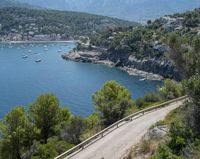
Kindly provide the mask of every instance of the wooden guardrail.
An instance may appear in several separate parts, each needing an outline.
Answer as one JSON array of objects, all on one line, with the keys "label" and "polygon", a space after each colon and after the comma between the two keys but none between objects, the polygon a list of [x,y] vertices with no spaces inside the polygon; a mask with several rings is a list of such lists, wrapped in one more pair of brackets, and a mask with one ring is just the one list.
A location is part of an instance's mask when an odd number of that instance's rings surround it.
[{"label": "wooden guardrail", "polygon": [[124,118],[111,125],[98,133],[91,137],[74,147],[60,155],[54,158],[57,159],[63,159],[67,157],[69,157],[69,155],[71,155],[75,153],[77,153],[85,148],[96,141],[102,138],[107,134],[118,128],[120,125],[124,124],[129,121],[132,121],[134,117],[137,117],[139,115],[143,115],[146,113],[144,112],[149,112],[155,110],[166,107],[167,106],[172,103],[177,102],[182,100],[187,99],[187,96],[185,96],[172,100],[168,101],[161,104],[156,105],[143,110],[139,111]]}]

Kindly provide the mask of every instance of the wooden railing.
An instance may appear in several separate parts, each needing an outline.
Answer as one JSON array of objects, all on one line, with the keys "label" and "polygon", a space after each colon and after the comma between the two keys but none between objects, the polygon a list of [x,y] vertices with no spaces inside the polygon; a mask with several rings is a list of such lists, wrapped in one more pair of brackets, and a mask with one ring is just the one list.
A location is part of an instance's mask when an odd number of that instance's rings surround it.
[{"label": "wooden railing", "polygon": [[63,159],[70,156],[68,155],[71,155],[77,153],[93,143],[102,138],[109,133],[118,128],[122,125],[131,121],[135,118],[133,117],[138,117],[142,116],[147,112],[148,112],[162,108],[167,106],[172,103],[184,100],[185,99],[187,99],[187,96],[185,96],[172,100],[168,101],[161,104],[150,107],[146,109],[144,109],[128,116],[120,120],[108,127],[98,133],[86,140],[69,150],[60,155],[54,158],[57,159]]}]

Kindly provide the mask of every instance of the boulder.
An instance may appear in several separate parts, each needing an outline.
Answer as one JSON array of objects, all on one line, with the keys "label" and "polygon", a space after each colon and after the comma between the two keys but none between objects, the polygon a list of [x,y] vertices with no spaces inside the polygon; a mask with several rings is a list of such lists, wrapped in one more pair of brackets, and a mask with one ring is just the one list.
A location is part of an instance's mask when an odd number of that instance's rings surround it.
[{"label": "boulder", "polygon": [[161,139],[166,135],[169,130],[169,127],[166,125],[162,125],[164,126],[159,126],[155,127],[152,129],[151,129],[145,134],[144,139],[147,140],[154,140]]}]

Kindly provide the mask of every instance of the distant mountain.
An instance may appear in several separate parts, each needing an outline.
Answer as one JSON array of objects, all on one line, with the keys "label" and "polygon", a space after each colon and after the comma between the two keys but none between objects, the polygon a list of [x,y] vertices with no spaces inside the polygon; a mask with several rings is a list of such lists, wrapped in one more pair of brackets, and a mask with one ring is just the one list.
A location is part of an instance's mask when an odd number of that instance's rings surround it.
[{"label": "distant mountain", "polygon": [[30,4],[22,3],[18,1],[14,0],[0,0],[0,8],[9,7],[22,7],[31,8],[32,6]]},{"label": "distant mountain", "polygon": [[76,11],[86,12],[91,13],[103,15],[120,18],[123,19],[135,21],[145,21],[149,19],[154,19],[164,15],[169,14],[180,12],[185,12],[185,11],[200,7],[200,0],[20,0],[18,1],[23,2],[48,8],[61,10]]}]

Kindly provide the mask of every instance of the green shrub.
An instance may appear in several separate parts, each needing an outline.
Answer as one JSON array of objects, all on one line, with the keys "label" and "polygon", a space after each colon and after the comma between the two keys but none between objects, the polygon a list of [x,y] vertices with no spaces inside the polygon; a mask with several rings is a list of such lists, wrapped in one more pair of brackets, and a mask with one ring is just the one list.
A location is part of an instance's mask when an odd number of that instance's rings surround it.
[{"label": "green shrub", "polygon": [[155,102],[159,102],[161,99],[158,94],[154,93],[148,93],[148,94],[144,96],[144,98],[146,102],[150,102],[154,103]]},{"label": "green shrub", "polygon": [[100,117],[98,113],[95,113],[91,114],[87,119],[86,117],[87,126],[86,130],[80,135],[80,140],[83,141],[89,138],[97,133],[101,131],[103,126],[101,124]]},{"label": "green shrub", "polygon": [[169,100],[180,97],[181,96],[185,93],[184,92],[182,85],[172,80],[165,80],[164,83],[163,87],[159,89],[159,92],[164,99],[169,99]]},{"label": "green shrub", "polygon": [[33,155],[32,159],[52,159],[56,156],[58,156],[58,152],[57,154],[54,144],[50,143],[46,143],[48,144],[37,144],[36,149],[36,151]]},{"label": "green shrub", "polygon": [[179,157],[173,154],[170,148],[167,146],[163,144],[164,145],[159,145],[158,151],[157,151],[155,155],[150,158],[151,159],[181,159],[181,157]]},{"label": "green shrub", "polygon": [[136,105],[139,107],[141,107],[145,105],[145,101],[143,97],[139,97],[136,101]]},{"label": "green shrub", "polygon": [[32,159],[52,159],[56,156],[57,156],[62,153],[68,150],[74,146],[74,145],[62,140],[59,140],[55,138],[50,138],[49,140],[48,138],[48,142],[49,143],[45,144],[36,143],[35,149],[33,154]]},{"label": "green shrub", "polygon": [[88,126],[87,120],[83,118],[78,116],[73,116],[75,117],[72,117],[66,125],[64,129],[62,130],[61,131],[61,138],[64,140],[69,142],[73,144],[79,144],[81,141],[80,136],[87,130]]},{"label": "green shrub", "polygon": [[171,124],[170,133],[171,141],[170,139],[169,146],[175,154],[179,154],[180,155],[183,150],[187,145],[189,142],[194,141],[193,133],[191,129],[188,127],[187,127],[186,123],[183,122],[183,120],[181,121],[177,121]]},{"label": "green shrub", "polygon": [[199,116],[200,112],[200,76],[197,74],[188,80],[185,85],[186,87],[186,89],[190,98],[191,104],[190,102],[190,107],[191,107],[187,117],[188,117],[190,125],[189,125],[193,130],[196,136],[200,137],[200,114]]},{"label": "green shrub", "polygon": [[160,102],[162,100],[158,94],[156,93],[150,93],[146,94],[144,97],[140,97],[136,100],[136,104],[139,108],[148,106],[153,104],[154,103]]},{"label": "green shrub", "polygon": [[54,147],[57,153],[60,154],[61,154],[66,151],[72,148],[73,146],[74,148],[74,145],[69,143],[65,141],[52,138],[48,140],[48,143],[54,145]]}]

